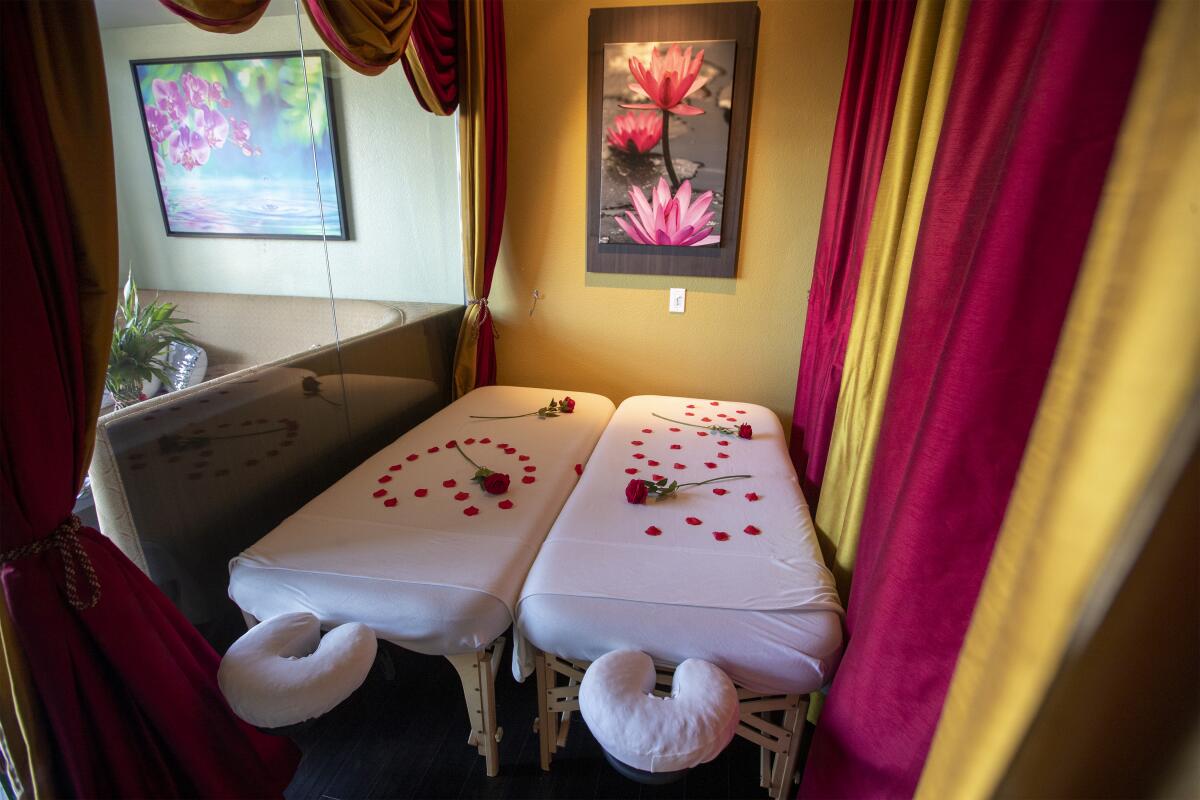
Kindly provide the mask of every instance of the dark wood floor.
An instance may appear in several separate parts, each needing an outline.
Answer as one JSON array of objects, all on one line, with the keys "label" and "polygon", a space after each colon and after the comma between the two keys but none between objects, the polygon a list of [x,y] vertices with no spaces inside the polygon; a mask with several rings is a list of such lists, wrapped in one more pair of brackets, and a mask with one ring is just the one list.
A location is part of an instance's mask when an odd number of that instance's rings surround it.
[{"label": "dark wood floor", "polygon": [[505,731],[500,746],[501,772],[496,778],[486,778],[483,758],[467,745],[468,721],[458,677],[445,658],[420,656],[381,642],[380,655],[365,684],[333,712],[288,732],[304,752],[303,760],[286,796],[290,800],[305,798],[509,798],[520,800],[539,798],[744,798],[759,800],[767,795],[758,785],[758,748],[739,737],[716,760],[691,770],[684,779],[666,786],[646,786],[627,780],[612,769],[578,715],[573,718],[567,746],[556,754],[551,772],[542,772],[538,763],[538,738],[532,727],[537,708],[533,677],[519,685],[510,675],[511,644],[505,652],[497,685],[499,723]]}]

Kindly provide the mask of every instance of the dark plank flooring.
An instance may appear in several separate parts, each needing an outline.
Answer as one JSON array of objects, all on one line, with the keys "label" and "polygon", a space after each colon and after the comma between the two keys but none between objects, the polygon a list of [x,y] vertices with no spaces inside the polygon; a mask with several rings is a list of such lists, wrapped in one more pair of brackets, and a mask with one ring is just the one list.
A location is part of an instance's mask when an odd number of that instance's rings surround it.
[{"label": "dark plank flooring", "polygon": [[287,731],[303,752],[303,760],[286,794],[287,800],[306,798],[512,798],[518,800],[549,798],[743,798],[761,800],[767,793],[758,786],[758,748],[739,737],[714,761],[695,768],[676,784],[650,787],[624,779],[607,764],[600,748],[577,714],[573,717],[566,747],[557,752],[550,773],[541,771],[538,761],[538,735],[532,730],[536,711],[536,689],[532,677],[523,684],[515,683],[510,674],[511,643],[505,651],[497,682],[498,716],[505,733],[500,744],[501,773],[495,779],[486,777],[483,758],[467,743],[468,721],[458,676],[445,658],[418,655],[381,642],[379,656],[365,684],[339,707],[323,717]]}]

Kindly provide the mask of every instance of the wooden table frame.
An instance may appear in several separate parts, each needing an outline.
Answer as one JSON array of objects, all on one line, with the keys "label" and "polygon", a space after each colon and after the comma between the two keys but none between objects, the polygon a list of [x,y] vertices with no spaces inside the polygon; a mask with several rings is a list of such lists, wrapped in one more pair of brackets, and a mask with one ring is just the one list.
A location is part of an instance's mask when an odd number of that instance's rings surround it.
[{"label": "wooden table frame", "polygon": [[[735,734],[760,746],[760,784],[774,800],[782,800],[794,792],[793,781],[798,765],[798,754],[808,707],[808,695],[768,693],[752,691],[736,685],[741,713]],[[579,706],[579,685],[589,664],[536,650],[535,660],[538,700],[537,730],[539,734],[541,768],[548,771],[554,752],[565,744],[571,715]],[[674,668],[658,668],[655,695],[670,696]]]}]

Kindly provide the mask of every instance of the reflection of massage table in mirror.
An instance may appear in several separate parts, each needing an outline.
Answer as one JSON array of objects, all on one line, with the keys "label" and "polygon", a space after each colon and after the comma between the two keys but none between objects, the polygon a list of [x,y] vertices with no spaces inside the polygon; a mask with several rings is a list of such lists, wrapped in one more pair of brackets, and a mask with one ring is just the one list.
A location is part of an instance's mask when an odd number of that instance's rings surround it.
[{"label": "reflection of massage table in mirror", "polygon": [[[555,517],[578,480],[576,465],[585,463],[613,410],[612,403],[599,395],[577,394],[574,413],[553,418],[471,419],[471,415],[515,415],[537,409],[562,393],[514,387],[485,387],[466,395],[378,452],[230,562],[229,595],[249,617],[262,621],[290,611],[314,613],[325,630],[353,621],[370,626],[378,637],[419,653],[447,656],[460,674],[471,722],[471,741],[486,758],[489,776],[498,771],[494,679],[504,633],[509,628],[521,583]],[[456,443],[479,465],[511,475],[510,489],[503,495],[487,495],[471,480],[476,470],[452,445]]]},{"label": "reflection of massage table in mirror", "polygon": [[319,493],[350,466],[342,464],[360,441],[429,415],[440,405],[440,390],[432,381],[368,375],[316,375],[306,370],[275,366],[178,396],[167,395],[103,419],[97,463],[109,465],[105,484],[120,488],[120,504],[108,503],[125,509],[121,524],[104,526],[110,533],[193,622],[201,624],[233,615],[224,591],[229,558],[269,530],[307,499]]},{"label": "reflection of massage table in mirror", "polygon": [[[742,706],[737,733],[762,746],[762,783],[777,798],[789,792],[806,709],[805,694],[821,688],[830,678],[841,653],[841,606],[821,555],[778,420],[768,409],[748,404],[645,396],[630,398],[620,406],[597,445],[583,477],[557,519],[527,577],[518,603],[514,667],[519,677],[537,674],[542,765],[546,770],[578,702],[579,683],[588,664],[614,649],[640,650],[651,656],[667,686],[671,670],[689,657],[714,663],[733,680]],[[637,506],[626,501],[625,488],[631,479],[698,481],[740,473],[754,477],[683,489],[675,496]],[[654,418],[654,413],[702,426],[751,424],[755,434],[748,440]]]}]

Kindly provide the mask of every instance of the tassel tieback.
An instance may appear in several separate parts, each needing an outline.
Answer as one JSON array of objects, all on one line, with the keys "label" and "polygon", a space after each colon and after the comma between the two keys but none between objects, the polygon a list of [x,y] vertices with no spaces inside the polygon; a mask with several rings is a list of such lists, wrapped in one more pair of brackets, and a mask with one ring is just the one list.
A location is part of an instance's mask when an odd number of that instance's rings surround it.
[{"label": "tassel tieback", "polygon": [[[65,572],[67,599],[73,608],[80,611],[94,607],[100,599],[99,579],[90,560],[79,539],[78,532],[82,526],[78,517],[72,513],[50,536],[22,545],[0,555],[0,565],[44,553],[53,549],[59,550]],[[86,601],[80,598],[77,585],[81,572],[87,583],[89,597]]]}]

